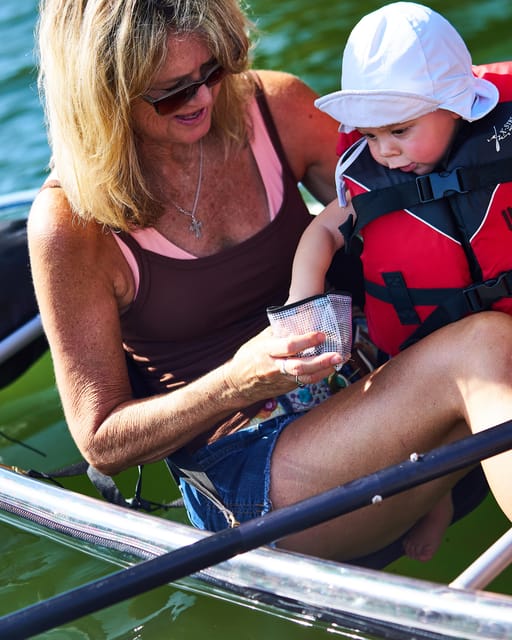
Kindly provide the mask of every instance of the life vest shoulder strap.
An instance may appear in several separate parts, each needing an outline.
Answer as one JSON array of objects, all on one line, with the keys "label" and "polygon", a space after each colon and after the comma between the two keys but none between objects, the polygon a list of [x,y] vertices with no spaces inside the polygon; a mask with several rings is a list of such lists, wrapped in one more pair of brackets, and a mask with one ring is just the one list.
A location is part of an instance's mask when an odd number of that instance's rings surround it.
[{"label": "life vest shoulder strap", "polygon": [[[464,194],[494,184],[512,181],[512,163],[508,157],[474,167],[457,167],[450,171],[442,172],[435,172],[417,177],[411,181],[363,193],[353,197],[352,202],[358,218],[350,231],[351,235],[355,235],[365,226],[374,220],[389,212],[406,209],[458,194]],[[345,233],[349,230],[345,226]]]}]

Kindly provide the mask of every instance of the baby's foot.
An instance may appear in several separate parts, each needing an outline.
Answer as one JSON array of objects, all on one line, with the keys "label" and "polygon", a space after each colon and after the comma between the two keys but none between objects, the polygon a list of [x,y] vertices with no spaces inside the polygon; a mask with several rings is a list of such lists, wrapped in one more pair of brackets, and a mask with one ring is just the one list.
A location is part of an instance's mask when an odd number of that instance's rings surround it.
[{"label": "baby's foot", "polygon": [[403,545],[406,555],[411,558],[424,562],[431,560],[442,542],[443,536],[453,517],[453,505],[450,493],[445,495],[424,517],[419,520],[404,538]]}]

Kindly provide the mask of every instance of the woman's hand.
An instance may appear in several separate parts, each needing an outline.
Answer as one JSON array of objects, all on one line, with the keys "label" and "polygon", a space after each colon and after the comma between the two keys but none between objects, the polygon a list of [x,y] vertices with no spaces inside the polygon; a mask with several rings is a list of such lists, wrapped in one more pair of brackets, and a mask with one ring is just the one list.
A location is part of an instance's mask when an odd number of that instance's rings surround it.
[{"label": "woman's hand", "polygon": [[339,353],[330,352],[308,357],[299,357],[295,354],[308,348],[320,345],[325,341],[325,334],[321,332],[312,332],[300,335],[291,335],[284,337],[275,337],[270,326],[241,347],[230,362],[226,365],[227,371],[226,375],[230,384],[252,402],[285,393],[298,386],[317,382],[333,373],[334,367],[343,361]]}]

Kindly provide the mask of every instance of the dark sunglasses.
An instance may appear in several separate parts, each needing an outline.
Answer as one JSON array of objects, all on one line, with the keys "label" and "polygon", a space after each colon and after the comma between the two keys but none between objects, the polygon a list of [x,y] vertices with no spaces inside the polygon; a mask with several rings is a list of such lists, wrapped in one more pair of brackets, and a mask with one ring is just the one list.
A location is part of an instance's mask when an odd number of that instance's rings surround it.
[{"label": "dark sunglasses", "polygon": [[174,112],[193,98],[201,86],[205,85],[210,88],[217,84],[224,78],[227,73],[225,69],[222,65],[218,64],[211,69],[199,80],[191,83],[183,87],[171,90],[160,98],[153,98],[147,95],[143,95],[142,98],[153,106],[158,114],[163,116]]}]

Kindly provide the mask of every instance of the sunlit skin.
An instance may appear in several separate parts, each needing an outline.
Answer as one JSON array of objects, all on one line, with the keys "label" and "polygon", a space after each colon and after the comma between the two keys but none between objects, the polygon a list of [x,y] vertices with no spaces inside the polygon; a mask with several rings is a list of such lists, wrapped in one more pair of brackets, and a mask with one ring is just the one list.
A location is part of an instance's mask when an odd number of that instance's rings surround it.
[{"label": "sunlit skin", "polygon": [[370,152],[376,162],[390,169],[398,169],[404,172],[424,175],[434,171],[445,155],[450,146],[457,129],[459,115],[443,109],[439,109],[433,112],[406,122],[378,128],[361,128],[357,130],[367,139]]}]

